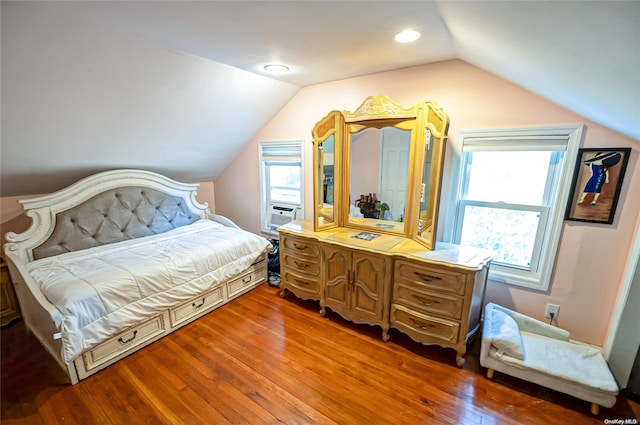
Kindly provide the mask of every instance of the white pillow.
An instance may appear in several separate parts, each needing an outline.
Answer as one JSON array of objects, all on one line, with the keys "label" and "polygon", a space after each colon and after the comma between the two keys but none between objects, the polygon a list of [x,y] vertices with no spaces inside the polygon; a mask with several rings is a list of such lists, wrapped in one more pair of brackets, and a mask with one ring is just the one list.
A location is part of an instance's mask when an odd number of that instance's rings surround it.
[{"label": "white pillow", "polygon": [[521,335],[517,324],[511,316],[501,310],[493,309],[491,326],[492,344],[497,348],[509,356],[520,360],[524,360],[524,347]]}]

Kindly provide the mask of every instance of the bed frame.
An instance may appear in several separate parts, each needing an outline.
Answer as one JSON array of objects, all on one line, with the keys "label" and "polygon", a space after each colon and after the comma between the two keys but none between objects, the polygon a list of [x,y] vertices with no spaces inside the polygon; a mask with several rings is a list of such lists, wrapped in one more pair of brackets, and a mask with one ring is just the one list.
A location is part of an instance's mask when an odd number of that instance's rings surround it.
[{"label": "bed frame", "polygon": [[[223,284],[163,312],[157,316],[131,327],[90,350],[86,351],[71,364],[67,364],[62,360],[60,335],[61,313],[43,295],[27,270],[27,264],[37,259],[108,243],[160,233],[202,218],[208,218],[230,227],[239,227],[227,218],[210,213],[208,205],[196,202],[197,184],[181,183],[152,172],[131,169],[107,171],[90,176],[62,190],[42,197],[19,201],[32,221],[31,226],[23,233],[8,232],[5,237],[8,242],[3,247],[27,330],[33,333],[43,346],[66,372],[72,384],[91,375],[250,290],[267,280],[267,254],[248,268]],[[125,202],[106,202],[107,198],[118,198],[121,194],[131,197],[144,196],[146,208],[133,208]],[[123,233],[116,222],[130,218],[132,214],[148,225],[134,227]],[[86,236],[86,227],[100,228],[99,234],[83,238],[68,238],[80,226]],[[107,217],[108,210],[110,228],[102,223]],[[148,196],[153,198],[151,203],[156,207],[149,207]],[[73,244],[64,239],[74,239]]]}]

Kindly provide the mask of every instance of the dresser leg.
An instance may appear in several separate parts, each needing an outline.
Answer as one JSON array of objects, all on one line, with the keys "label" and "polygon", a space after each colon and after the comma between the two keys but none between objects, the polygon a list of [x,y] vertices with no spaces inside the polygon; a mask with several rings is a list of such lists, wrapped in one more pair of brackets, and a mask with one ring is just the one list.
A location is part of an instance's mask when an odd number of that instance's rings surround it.
[{"label": "dresser leg", "polygon": [[388,341],[390,337],[388,331],[388,329],[383,329],[382,334],[382,338],[384,342],[386,342]]}]

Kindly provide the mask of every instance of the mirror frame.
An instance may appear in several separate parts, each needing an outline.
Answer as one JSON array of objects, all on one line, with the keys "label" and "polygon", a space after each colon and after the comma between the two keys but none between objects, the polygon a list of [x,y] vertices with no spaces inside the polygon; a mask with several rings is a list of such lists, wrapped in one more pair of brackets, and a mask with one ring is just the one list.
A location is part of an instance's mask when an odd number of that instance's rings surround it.
[{"label": "mirror frame", "polygon": [[[421,128],[421,145],[416,160],[420,176],[415,187],[418,201],[417,206],[418,210],[416,216],[415,227],[411,232],[411,237],[430,250],[435,249],[443,172],[449,124],[449,116],[433,101],[426,101],[422,106],[424,116]],[[427,136],[431,138],[432,148],[432,158],[429,180],[429,187],[425,189],[430,199],[427,204],[426,217],[431,220],[430,230],[425,234],[424,229],[419,229],[420,201],[422,185],[424,178],[423,174],[427,144]]]},{"label": "mirror frame", "polygon": [[[344,127],[344,121],[340,111],[332,111],[315,125],[312,131],[314,149],[313,150],[314,176],[314,231],[321,231],[341,226],[340,215],[342,196],[341,186],[343,168],[342,151]],[[324,203],[324,198],[319,189],[319,182],[324,181],[324,174],[321,169],[323,165],[321,158],[320,147],[331,135],[334,135],[334,189],[333,218],[333,222],[325,222],[324,215],[321,211]]]},{"label": "mirror frame", "polygon": [[[406,108],[396,103],[387,96],[382,95],[375,97],[368,97],[354,112],[342,111],[332,111],[315,125],[312,132],[314,148],[314,230],[319,231],[339,227],[346,227],[395,235],[401,235],[414,240],[430,250],[434,250],[437,227],[442,176],[449,119],[446,113],[433,101],[421,102]],[[361,129],[369,127],[381,128],[386,126],[398,126],[403,129],[411,130],[411,140],[408,169],[406,208],[403,229],[399,231],[350,223],[349,218],[350,135],[354,129]],[[334,219],[332,223],[325,223],[321,214],[322,201],[319,191],[319,179],[323,179],[319,162],[321,157],[318,146],[334,133],[334,198],[333,211]],[[420,229],[420,202],[425,158],[426,138],[429,133],[433,144],[431,168],[429,178],[429,187],[425,188],[428,198],[425,216],[432,224],[429,230]]]}]

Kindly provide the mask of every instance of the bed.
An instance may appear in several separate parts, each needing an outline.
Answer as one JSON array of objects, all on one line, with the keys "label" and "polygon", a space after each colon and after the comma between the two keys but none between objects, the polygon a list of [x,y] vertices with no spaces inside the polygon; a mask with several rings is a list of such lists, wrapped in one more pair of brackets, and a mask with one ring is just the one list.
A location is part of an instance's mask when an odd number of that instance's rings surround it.
[{"label": "bed", "polygon": [[198,185],[181,183],[156,173],[140,170],[112,170],[90,176],[60,191],[41,197],[20,201],[32,225],[24,233],[7,232],[4,250],[26,327],[67,373],[72,385],[267,281],[267,255],[271,247],[267,239],[241,229],[225,217],[210,213],[208,206],[195,201]]}]

